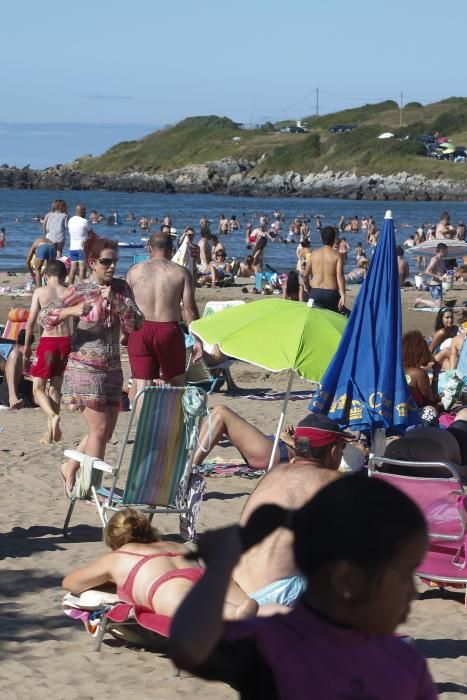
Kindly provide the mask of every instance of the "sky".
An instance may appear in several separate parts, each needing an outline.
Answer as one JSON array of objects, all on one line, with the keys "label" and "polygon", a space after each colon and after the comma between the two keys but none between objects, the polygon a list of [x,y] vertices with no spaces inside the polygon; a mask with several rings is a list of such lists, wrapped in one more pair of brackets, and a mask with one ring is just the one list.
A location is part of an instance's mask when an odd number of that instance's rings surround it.
[{"label": "sky", "polygon": [[86,141],[69,142],[69,150],[85,148],[57,161],[67,161],[85,152],[99,153],[110,145],[103,135],[115,136],[110,127],[95,129],[93,125],[117,125],[130,138],[141,138],[141,124],[145,133],[192,115],[216,114],[249,123],[301,118],[316,111],[316,91],[319,87],[318,109],[320,114],[385,99],[410,101],[431,102],[450,96],[467,94],[462,81],[463,45],[455,36],[455,27],[466,27],[467,7],[465,0],[452,0],[444,6],[433,0],[352,0],[237,0],[231,3],[218,0],[111,0],[82,0],[78,2],[51,0],[25,0],[21,3],[2,3],[1,121],[7,124],[87,124],[92,148],[86,148]]}]

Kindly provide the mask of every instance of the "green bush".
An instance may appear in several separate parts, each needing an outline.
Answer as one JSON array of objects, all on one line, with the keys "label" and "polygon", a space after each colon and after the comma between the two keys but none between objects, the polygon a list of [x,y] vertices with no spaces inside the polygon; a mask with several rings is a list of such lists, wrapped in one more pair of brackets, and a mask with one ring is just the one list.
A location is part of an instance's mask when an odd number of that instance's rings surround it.
[{"label": "green bush", "polygon": [[189,117],[176,124],[174,129],[195,128],[223,129],[227,128],[234,129],[238,128],[237,123],[226,117],[221,117],[214,115],[207,116],[203,116]]},{"label": "green bush", "polygon": [[313,169],[313,162],[321,155],[321,143],[319,133],[312,132],[304,139],[274,148],[266,157],[262,162],[258,169],[258,173],[283,173],[292,170],[302,173]]},{"label": "green bush", "polygon": [[321,117],[316,117],[310,116],[305,119],[315,128],[328,128],[337,123],[349,123],[356,124],[373,118],[384,112],[399,109],[398,104],[392,100],[389,100],[374,104],[367,104],[361,107],[341,111],[336,114],[325,115]]},{"label": "green bush", "polygon": [[467,128],[467,105],[463,103],[463,105],[440,114],[432,124],[431,131],[439,131],[445,133],[452,133]]},{"label": "green bush", "polygon": [[414,101],[412,101],[404,105],[404,109],[413,109],[417,108],[418,109],[423,108],[423,106],[420,102]]}]

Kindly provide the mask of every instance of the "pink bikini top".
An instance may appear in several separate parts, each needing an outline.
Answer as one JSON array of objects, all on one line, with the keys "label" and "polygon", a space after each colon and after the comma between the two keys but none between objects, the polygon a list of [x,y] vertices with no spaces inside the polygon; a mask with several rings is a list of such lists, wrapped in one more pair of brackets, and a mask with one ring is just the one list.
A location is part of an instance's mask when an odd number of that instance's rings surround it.
[{"label": "pink bikini top", "polygon": [[[130,571],[124,583],[121,587],[117,587],[117,593],[122,600],[136,606],[133,596],[133,587],[136,576],[142,567],[146,562],[158,557],[171,557],[184,556],[179,553],[173,553],[167,552],[144,555],[128,551],[116,551],[113,553],[123,554],[140,557],[140,559]],[[204,572],[203,567],[197,566],[171,570],[157,578],[151,585],[148,591],[147,602],[147,608],[152,610],[152,601],[155,593],[160,586],[167,581],[173,578],[181,578],[186,579],[195,583],[200,579]]]}]

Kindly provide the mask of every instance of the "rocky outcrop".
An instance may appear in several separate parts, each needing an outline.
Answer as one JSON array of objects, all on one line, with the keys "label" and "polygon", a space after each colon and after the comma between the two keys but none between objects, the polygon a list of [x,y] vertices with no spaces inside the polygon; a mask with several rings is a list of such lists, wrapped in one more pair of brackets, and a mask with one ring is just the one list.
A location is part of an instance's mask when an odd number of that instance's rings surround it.
[{"label": "rocky outcrop", "polygon": [[326,168],[322,172],[303,174],[292,172],[260,177],[255,170],[257,162],[227,158],[222,160],[209,162],[201,165],[189,165],[169,172],[152,174],[134,171],[118,174],[81,173],[72,166],[57,166],[41,170],[33,170],[28,167],[20,169],[0,165],[0,188],[27,189],[51,189],[80,190],[103,189],[113,191],[144,192],[217,193],[247,196],[283,196],[386,200],[458,200],[467,198],[467,180],[460,182],[446,179],[430,180],[420,175],[412,175],[402,172],[387,176],[376,174],[361,177],[352,172],[334,172]]}]

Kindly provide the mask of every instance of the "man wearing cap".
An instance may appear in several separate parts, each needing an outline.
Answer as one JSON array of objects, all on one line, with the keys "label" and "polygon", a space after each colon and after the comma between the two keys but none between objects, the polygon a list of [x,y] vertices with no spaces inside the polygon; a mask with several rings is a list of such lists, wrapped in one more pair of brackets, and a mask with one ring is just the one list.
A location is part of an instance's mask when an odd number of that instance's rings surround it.
[{"label": "man wearing cap", "polygon": [[[311,413],[298,423],[294,433],[295,457],[291,462],[279,464],[267,472],[249,498],[240,519],[241,526],[246,523],[253,511],[263,504],[274,503],[286,508],[299,509],[326,485],[339,477],[337,471],[342,459],[343,451],[347,441],[355,439],[352,435],[341,430],[335,422],[323,415]],[[292,607],[305,588],[305,579],[297,570],[293,554],[293,537],[290,531],[280,528],[244,554],[234,572],[234,580],[261,606],[271,606],[267,612],[285,611],[285,607]],[[310,536],[325,537],[325,533],[310,533]]]}]

